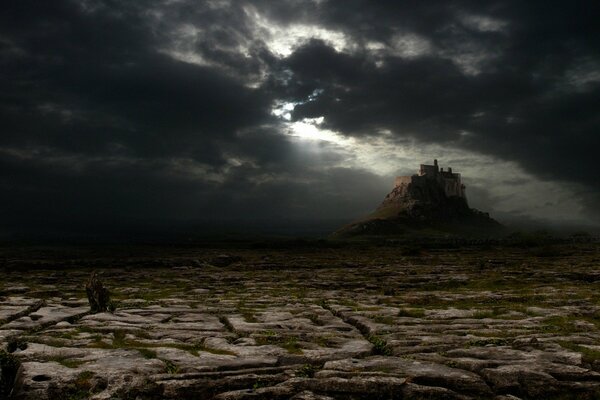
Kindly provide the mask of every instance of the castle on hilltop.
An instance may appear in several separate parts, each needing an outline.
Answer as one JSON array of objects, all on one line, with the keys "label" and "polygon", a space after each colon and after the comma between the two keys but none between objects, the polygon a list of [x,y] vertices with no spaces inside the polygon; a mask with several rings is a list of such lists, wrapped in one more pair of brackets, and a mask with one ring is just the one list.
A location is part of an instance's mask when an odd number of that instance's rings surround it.
[{"label": "castle on hilltop", "polygon": [[369,215],[340,229],[335,235],[410,235],[414,233],[419,235],[456,234],[483,234],[498,233],[502,232],[502,225],[490,217],[489,214],[469,207],[465,192],[465,186],[461,181],[461,174],[453,172],[451,168],[439,168],[438,161],[434,160],[433,165],[421,164],[417,174],[410,176],[398,176],[395,180],[395,186],[385,197],[378,207]]},{"label": "castle on hilltop", "polygon": [[412,184],[419,186],[426,181],[436,181],[444,190],[447,197],[458,197],[466,199],[465,190],[465,186],[461,181],[461,175],[458,173],[453,173],[451,168],[444,172],[444,168],[439,168],[437,159],[435,159],[433,165],[421,164],[418,174],[410,176],[398,176],[395,180],[395,188]]}]

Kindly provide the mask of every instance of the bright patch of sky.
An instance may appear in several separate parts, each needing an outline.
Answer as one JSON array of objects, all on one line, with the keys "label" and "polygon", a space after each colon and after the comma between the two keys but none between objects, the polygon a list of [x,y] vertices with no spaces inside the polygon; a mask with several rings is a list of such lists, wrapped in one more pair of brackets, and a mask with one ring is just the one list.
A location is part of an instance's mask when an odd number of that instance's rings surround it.
[{"label": "bright patch of sky", "polygon": [[255,37],[262,39],[270,51],[279,57],[286,57],[292,54],[296,48],[312,39],[320,39],[332,47],[337,51],[346,51],[354,46],[344,33],[319,26],[315,24],[295,23],[286,25],[280,24],[270,20],[260,13],[256,8],[248,6],[244,9],[247,15],[254,25],[255,29]]},{"label": "bright patch of sky", "polygon": [[373,57],[377,67],[382,67],[384,64],[383,58],[391,55],[397,57],[411,59],[429,54],[433,51],[433,47],[429,40],[421,36],[411,33],[403,33],[401,34],[395,34],[390,40],[388,44],[375,41],[367,42],[365,48]]},{"label": "bright patch of sky", "polygon": [[177,60],[188,63],[204,66],[209,66],[213,64],[210,61],[204,58],[201,54],[194,50],[194,47],[198,36],[202,34],[202,30],[190,24],[186,24],[178,27],[172,34],[172,42],[168,48],[160,49],[159,52],[166,54]]},{"label": "bright patch of sky", "polygon": [[[273,104],[271,113],[280,119],[283,133],[299,147],[311,152],[334,153],[340,157],[332,157],[331,168],[340,167],[364,169],[384,177],[389,177],[391,185],[394,176],[415,173],[420,163],[431,163],[436,156],[443,166],[451,166],[463,175],[471,205],[493,213],[522,214],[536,218],[547,218],[569,220],[583,220],[582,208],[576,196],[577,187],[559,183],[542,181],[526,172],[516,163],[486,156],[448,145],[444,146],[418,143],[410,139],[401,140],[390,131],[363,137],[349,137],[340,132],[328,129],[324,116],[293,121],[293,110],[298,105],[315,100],[322,93],[317,90],[302,102],[279,101]],[[394,34],[387,42],[367,42],[363,48],[373,55],[374,62],[381,67],[384,57],[390,56],[414,58],[432,54],[450,59],[467,75],[477,75],[495,54],[475,43],[460,43],[447,48],[437,48],[426,38],[410,32]],[[255,8],[249,6],[244,9],[251,23],[254,39],[262,40],[271,52],[281,58],[289,56],[300,46],[312,39],[320,39],[339,52],[353,52],[359,48],[342,32],[307,23],[295,23],[284,25],[268,19]],[[184,24],[175,33],[172,47],[162,51],[177,59],[200,65],[212,65],[211,61],[204,58],[194,49],[194,44],[203,33],[202,28]],[[569,71],[565,79],[566,83],[577,90],[583,90],[600,80],[597,65],[593,63],[583,63]],[[466,28],[483,32],[502,33],[509,27],[505,22],[488,16],[476,15],[461,15],[458,21]],[[253,40],[249,40],[238,49],[241,54],[246,54]],[[250,82],[255,88],[261,82]],[[462,136],[473,134],[465,131]],[[407,132],[405,138],[412,136]]]},{"label": "bright patch of sky", "polygon": [[347,148],[353,146],[355,141],[353,138],[349,138],[342,135],[337,132],[327,129],[323,129],[321,126],[324,120],[324,117],[319,117],[317,118],[305,118],[299,121],[291,122],[288,126],[287,134],[301,139],[321,141],[337,144]]},{"label": "bright patch of sky", "polygon": [[527,172],[517,163],[479,154],[448,145],[424,144],[407,138],[401,139],[386,130],[379,132],[377,136],[348,137],[339,132],[325,128],[325,117],[307,118],[297,121],[291,121],[291,113],[296,105],[292,103],[281,103],[272,113],[281,118],[283,127],[282,133],[290,137],[299,146],[309,151],[335,152],[343,157],[331,157],[336,161],[328,167],[335,168],[339,167],[363,169],[384,177],[388,177],[391,186],[395,175],[411,175],[417,172],[419,164],[426,163],[431,164],[437,157],[442,167],[452,167],[463,176],[471,206],[486,211],[503,215],[524,215],[535,218],[571,221],[584,220],[583,209],[575,195],[577,188],[573,185],[540,180]]},{"label": "bright patch of sky", "polygon": [[432,47],[428,39],[418,35],[409,33],[410,34],[398,34],[392,37],[391,43],[392,53],[400,57],[407,58],[412,58],[425,55],[431,52]]}]

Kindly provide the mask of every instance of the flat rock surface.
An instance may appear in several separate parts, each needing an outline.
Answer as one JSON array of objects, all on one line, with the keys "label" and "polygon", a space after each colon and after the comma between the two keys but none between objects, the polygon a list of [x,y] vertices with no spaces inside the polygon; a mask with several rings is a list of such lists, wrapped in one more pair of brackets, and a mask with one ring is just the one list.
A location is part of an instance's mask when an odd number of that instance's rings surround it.
[{"label": "flat rock surface", "polygon": [[[18,399],[90,398],[293,399],[401,398],[406,399],[480,399],[596,398],[600,397],[600,246],[591,243],[554,245],[550,248],[480,247],[409,250],[397,246],[279,249],[138,249],[134,251],[101,248],[55,252],[39,249],[3,249],[0,288],[0,346],[23,363],[12,395]],[[83,288],[93,269],[110,292],[116,311],[90,314]]]}]

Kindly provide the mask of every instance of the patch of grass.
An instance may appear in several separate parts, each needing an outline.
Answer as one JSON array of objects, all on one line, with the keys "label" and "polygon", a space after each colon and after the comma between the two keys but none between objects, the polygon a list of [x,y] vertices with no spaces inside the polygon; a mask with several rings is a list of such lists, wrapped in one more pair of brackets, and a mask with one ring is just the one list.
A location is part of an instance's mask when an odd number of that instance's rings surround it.
[{"label": "patch of grass", "polygon": [[[144,349],[158,348],[162,347],[179,349],[190,352],[193,355],[198,356],[200,351],[210,352],[214,354],[229,355],[235,355],[235,353],[226,350],[211,348],[204,345],[204,339],[199,343],[187,344],[189,343],[150,343],[144,342],[134,339],[128,339],[124,331],[119,330],[113,332],[113,340],[111,344],[101,340],[94,341],[87,346],[91,348],[116,349],[134,349],[144,353]],[[151,353],[146,352],[143,356],[147,357]]]},{"label": "patch of grass", "polygon": [[586,363],[592,364],[596,361],[600,360],[600,351],[588,348],[587,347],[570,342],[564,341],[558,341],[558,344],[564,348],[569,350],[578,352],[582,354],[582,361]]},{"label": "patch of grass", "polygon": [[139,348],[137,349],[144,358],[149,359],[153,359],[157,357],[157,353],[154,351],[150,349],[146,348]]},{"label": "patch of grass", "polygon": [[293,289],[295,290],[290,291],[290,294],[298,299],[305,299],[307,296],[307,289],[304,287],[301,287],[297,288]]},{"label": "patch of grass", "polygon": [[324,325],[323,321],[320,320],[318,315],[316,314],[310,314],[306,316],[313,324],[320,326]]},{"label": "patch of grass", "polygon": [[387,356],[392,355],[392,350],[384,339],[376,335],[368,335],[367,340],[373,345],[374,353],[378,355],[385,355]]},{"label": "patch of grass", "polygon": [[421,308],[404,308],[400,309],[397,315],[399,317],[400,317],[421,318],[425,316],[425,310]]},{"label": "patch of grass", "polygon": [[79,335],[79,332],[75,329],[72,330],[63,332],[61,332],[54,336],[61,339],[72,340],[77,336]]},{"label": "patch of grass", "polygon": [[73,359],[60,359],[56,361],[58,362],[62,365],[68,368],[76,368],[85,363],[82,361],[77,360]]},{"label": "patch of grass", "polygon": [[394,325],[396,321],[394,317],[387,315],[389,316],[383,315],[376,315],[371,318],[376,322],[388,325]]},{"label": "patch of grass", "polygon": [[[358,303],[355,301],[348,299],[336,299],[336,301],[339,305],[348,306],[346,307],[356,308],[358,307]],[[327,307],[322,307],[325,308]]]},{"label": "patch of grass", "polygon": [[[512,338],[519,334],[514,332],[508,331],[499,331],[501,332],[496,331],[492,332],[476,331],[470,331],[469,334],[480,337],[495,338]],[[461,336],[466,336],[466,332]]]},{"label": "patch of grass", "polygon": [[560,316],[551,316],[543,320],[544,324],[541,328],[542,331],[547,332],[551,332],[561,334],[570,334],[578,331],[579,329],[573,324],[578,318],[574,317]]},{"label": "patch of grass", "polygon": [[258,322],[253,312],[249,311],[246,310],[241,313],[245,321],[249,323],[254,323]]},{"label": "patch of grass", "polygon": [[[166,288],[158,290],[151,287],[149,287],[144,290],[136,293],[135,297],[144,300],[149,304],[154,304],[160,302],[160,300],[171,297],[179,292],[177,288]],[[150,281],[149,285],[154,285],[154,283]],[[116,306],[119,304],[115,304],[115,308]]]},{"label": "patch of grass", "polygon": [[481,339],[477,339],[471,340],[465,344],[468,347],[473,346],[482,347],[490,345],[499,346],[504,346],[512,344],[512,340],[506,338],[502,338],[492,337],[493,338]]},{"label": "patch of grass", "polygon": [[271,331],[264,331],[261,336],[253,337],[258,345],[276,345],[286,349],[289,353],[294,354],[302,354],[302,350],[298,343],[298,339],[295,337],[283,337]]},{"label": "patch of grass", "polygon": [[320,368],[317,366],[309,364],[303,364],[296,372],[296,376],[298,377],[313,378],[315,374]]},{"label": "patch of grass", "polygon": [[478,310],[473,313],[472,318],[477,319],[481,319],[492,318],[496,316],[497,314],[492,310]]},{"label": "patch of grass", "polygon": [[290,337],[285,340],[280,346],[287,350],[290,354],[302,354],[302,350],[299,344],[298,343],[297,338],[293,337]]},{"label": "patch of grass", "polygon": [[212,354],[225,355],[236,355],[236,353],[227,350],[208,347],[203,344],[197,344],[193,350],[191,350],[192,354],[198,356],[198,352],[201,351],[208,352]]},{"label": "patch of grass", "polygon": [[179,372],[179,367],[171,361],[166,359],[160,359],[165,365],[165,369],[168,374],[175,374]]},{"label": "patch of grass", "polygon": [[336,344],[334,340],[336,338],[335,335],[329,335],[325,336],[319,336],[312,339],[312,342],[322,347],[334,347]]},{"label": "patch of grass", "polygon": [[94,372],[90,371],[82,371],[77,377],[77,381],[87,380],[93,377],[94,376]]},{"label": "patch of grass", "polygon": [[326,300],[324,299],[320,299],[317,301],[317,305],[325,309],[330,310],[330,308]]},{"label": "patch of grass", "polygon": [[113,331],[113,346],[119,347],[123,347],[125,345],[127,332],[123,330],[117,330]]},{"label": "patch of grass", "polygon": [[257,380],[253,385],[252,390],[256,390],[261,388],[269,386],[268,385],[268,383],[260,380]]}]

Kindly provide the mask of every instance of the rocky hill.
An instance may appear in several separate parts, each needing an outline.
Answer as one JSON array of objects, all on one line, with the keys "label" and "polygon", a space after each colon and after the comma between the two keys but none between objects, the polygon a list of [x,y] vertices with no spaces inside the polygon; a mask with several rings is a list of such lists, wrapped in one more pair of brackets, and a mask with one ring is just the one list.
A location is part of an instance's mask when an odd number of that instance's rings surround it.
[{"label": "rocky hill", "polygon": [[488,214],[469,207],[465,194],[465,189],[460,180],[460,174],[452,173],[452,169],[448,171],[438,170],[437,159],[432,166],[422,164],[419,175],[398,177],[394,188],[385,198],[378,208],[368,216],[346,226],[336,232],[335,236],[376,235],[401,234],[418,232],[425,233],[450,233],[471,234],[492,233],[502,230],[502,225],[493,219]]}]

